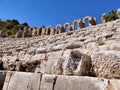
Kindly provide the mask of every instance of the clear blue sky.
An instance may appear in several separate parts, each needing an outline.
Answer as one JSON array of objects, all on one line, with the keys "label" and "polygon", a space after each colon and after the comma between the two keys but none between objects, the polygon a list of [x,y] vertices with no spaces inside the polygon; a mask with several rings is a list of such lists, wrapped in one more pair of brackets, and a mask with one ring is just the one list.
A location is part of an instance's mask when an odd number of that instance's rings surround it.
[{"label": "clear blue sky", "polygon": [[34,26],[38,27],[43,25],[47,27],[47,26],[51,25],[55,26],[58,24],[62,24],[62,26],[65,22],[69,22],[72,23],[73,20],[79,19],[84,17],[85,16],[93,16],[97,18],[98,23],[100,22],[100,18],[103,12],[104,14],[104,12],[108,13],[111,9],[116,10],[119,8],[120,8],[120,0],[0,0],[0,17],[3,21],[7,19],[17,19],[20,23],[27,22],[30,26]]}]

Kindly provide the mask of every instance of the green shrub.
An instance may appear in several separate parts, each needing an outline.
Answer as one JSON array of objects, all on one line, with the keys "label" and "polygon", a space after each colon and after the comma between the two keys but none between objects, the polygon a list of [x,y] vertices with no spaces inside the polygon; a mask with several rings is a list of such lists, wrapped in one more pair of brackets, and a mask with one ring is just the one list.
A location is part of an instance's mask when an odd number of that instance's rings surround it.
[{"label": "green shrub", "polygon": [[106,15],[106,20],[107,22],[112,21],[118,19],[117,12],[116,14],[117,11],[112,10],[109,12],[110,13]]}]

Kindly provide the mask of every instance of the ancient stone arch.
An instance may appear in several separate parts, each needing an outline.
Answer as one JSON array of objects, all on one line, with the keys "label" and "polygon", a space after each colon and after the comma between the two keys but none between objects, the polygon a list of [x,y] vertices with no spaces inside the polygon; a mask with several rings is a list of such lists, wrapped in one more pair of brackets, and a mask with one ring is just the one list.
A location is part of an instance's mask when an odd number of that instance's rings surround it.
[{"label": "ancient stone arch", "polygon": [[15,38],[21,38],[23,36],[23,32],[20,28],[19,31],[16,33]]},{"label": "ancient stone arch", "polygon": [[[64,33],[65,31],[64,27],[60,24],[59,23],[56,27],[56,31],[57,35],[59,33]],[[60,29],[60,30],[59,31],[59,29]]]},{"label": "ancient stone arch", "polygon": [[47,31],[47,30],[44,26],[42,29],[42,35],[46,35]]},{"label": "ancient stone arch", "polygon": [[85,28],[85,24],[82,19],[79,19],[79,22],[78,29]]},{"label": "ancient stone arch", "polygon": [[64,28],[66,32],[66,28],[68,25],[68,32],[71,31],[73,31],[73,27],[69,24],[71,23],[68,23],[68,22],[64,24]]},{"label": "ancient stone arch", "polygon": [[48,26],[46,30],[46,35],[50,35],[50,34],[52,27],[53,26]]},{"label": "ancient stone arch", "polygon": [[73,28],[75,31],[75,25],[77,22],[78,26],[77,28],[80,29],[85,27],[85,24],[82,19],[78,19],[80,20],[74,20],[72,26],[73,24]]},{"label": "ancient stone arch", "polygon": [[64,26],[61,26],[60,29],[60,33],[62,33],[66,32]]},{"label": "ancient stone arch", "polygon": [[85,21],[88,20],[89,22],[89,26],[96,25],[96,19],[90,16],[87,16],[83,18],[83,23],[87,22]]},{"label": "ancient stone arch", "polygon": [[42,29],[45,27],[43,26],[42,26],[38,28],[37,31],[37,35],[41,35],[42,33]]},{"label": "ancient stone arch", "polygon": [[22,37],[27,37],[31,36],[31,32],[30,32],[28,27],[26,26],[25,28],[24,26],[23,35]]},{"label": "ancient stone arch", "polygon": [[29,30],[32,34],[32,36],[37,36],[37,29],[34,27],[30,27]]},{"label": "ancient stone arch", "polygon": [[59,23],[56,27],[56,34],[60,33],[60,29],[62,25],[60,24]]},{"label": "ancient stone arch", "polygon": [[77,29],[79,26],[79,20],[74,20],[72,24],[73,30],[75,30],[75,24],[77,23],[78,24]]},{"label": "ancient stone arch", "polygon": [[50,35],[55,35],[56,34],[56,30],[53,26],[51,29]]}]

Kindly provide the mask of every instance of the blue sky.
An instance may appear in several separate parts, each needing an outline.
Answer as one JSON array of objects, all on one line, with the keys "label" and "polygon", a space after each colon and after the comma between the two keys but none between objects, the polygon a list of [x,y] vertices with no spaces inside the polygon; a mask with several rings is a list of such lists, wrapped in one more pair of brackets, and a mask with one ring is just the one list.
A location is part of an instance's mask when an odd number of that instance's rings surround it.
[{"label": "blue sky", "polygon": [[44,25],[42,26],[46,26],[46,27],[50,25],[55,26],[58,24],[60,24],[64,25],[65,22],[70,22],[71,24],[73,20],[80,19],[81,17],[81,19],[85,16],[92,16],[97,18],[97,22],[100,23],[100,18],[102,14],[102,13],[106,12],[107,13],[111,10],[118,10],[116,9],[120,8],[120,0],[0,0],[0,17],[3,21],[9,19],[16,19],[21,23],[27,22],[30,26],[34,26],[38,27]]}]

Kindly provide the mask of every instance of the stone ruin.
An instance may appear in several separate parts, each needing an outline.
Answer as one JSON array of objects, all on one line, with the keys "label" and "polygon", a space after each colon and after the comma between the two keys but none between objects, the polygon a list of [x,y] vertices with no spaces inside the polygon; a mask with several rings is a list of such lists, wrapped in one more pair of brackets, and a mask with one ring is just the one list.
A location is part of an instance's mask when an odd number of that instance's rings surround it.
[{"label": "stone ruin", "polygon": [[96,18],[94,18],[90,16],[85,16],[87,17],[82,18],[84,19],[74,20],[72,24],[71,24],[68,22],[63,25],[65,26],[63,26],[60,24],[58,24],[55,28],[51,26],[49,26],[46,28],[43,26],[42,26],[38,28],[30,27],[31,28],[25,27],[23,31],[21,30],[22,31],[19,30],[16,35],[15,37],[17,38],[26,37],[34,36],[43,35],[53,35],[61,33],[65,33],[67,31],[66,28],[67,26],[68,28],[68,32],[76,30],[75,29],[75,24],[79,25],[77,27],[78,30],[82,28],[85,28],[86,27],[85,24],[88,19],[89,23],[89,27],[90,26],[96,25]]},{"label": "stone ruin", "polygon": [[[120,90],[120,33],[120,19],[106,23],[105,14],[103,14],[101,19],[103,20],[102,24],[96,25],[96,19],[92,17],[87,16],[82,20],[77,20],[73,21],[72,25],[69,23],[67,23],[63,26],[59,24],[55,27],[49,26],[46,29],[43,25],[37,29],[33,27],[25,27],[23,31],[19,30],[18,34],[16,38],[0,38],[0,90]],[[75,31],[75,23],[78,23],[78,30],[71,35],[67,35],[65,28],[68,26],[68,32]],[[89,20],[89,27],[85,28],[85,20]],[[36,36],[38,37],[24,38],[19,37],[28,37],[31,36]],[[46,36],[41,37],[41,35],[49,35],[48,37]],[[119,16],[119,11],[118,14]]]},{"label": "stone ruin", "polygon": [[[87,26],[85,26],[87,19],[89,21],[88,25],[91,26],[98,24],[96,22],[96,18],[95,18],[91,16],[85,16],[87,17],[82,18],[84,19],[74,20],[72,24],[71,24],[68,22],[63,25],[63,26],[60,24],[56,25],[56,28],[55,28],[51,26],[48,26],[46,29],[44,26],[38,27],[40,28],[30,27],[31,28],[25,27],[23,31],[21,31],[19,30],[16,35],[15,37],[17,38],[26,37],[34,36],[43,35],[53,35],[66,32],[66,30],[67,32],[66,27],[68,27],[68,32],[76,30],[75,29],[75,24],[77,24],[77,30],[82,29],[80,28],[84,28]],[[106,15],[107,14],[103,13],[101,18],[101,22],[104,23],[106,23]],[[120,9],[118,9],[117,12],[118,17],[120,18]]]}]

